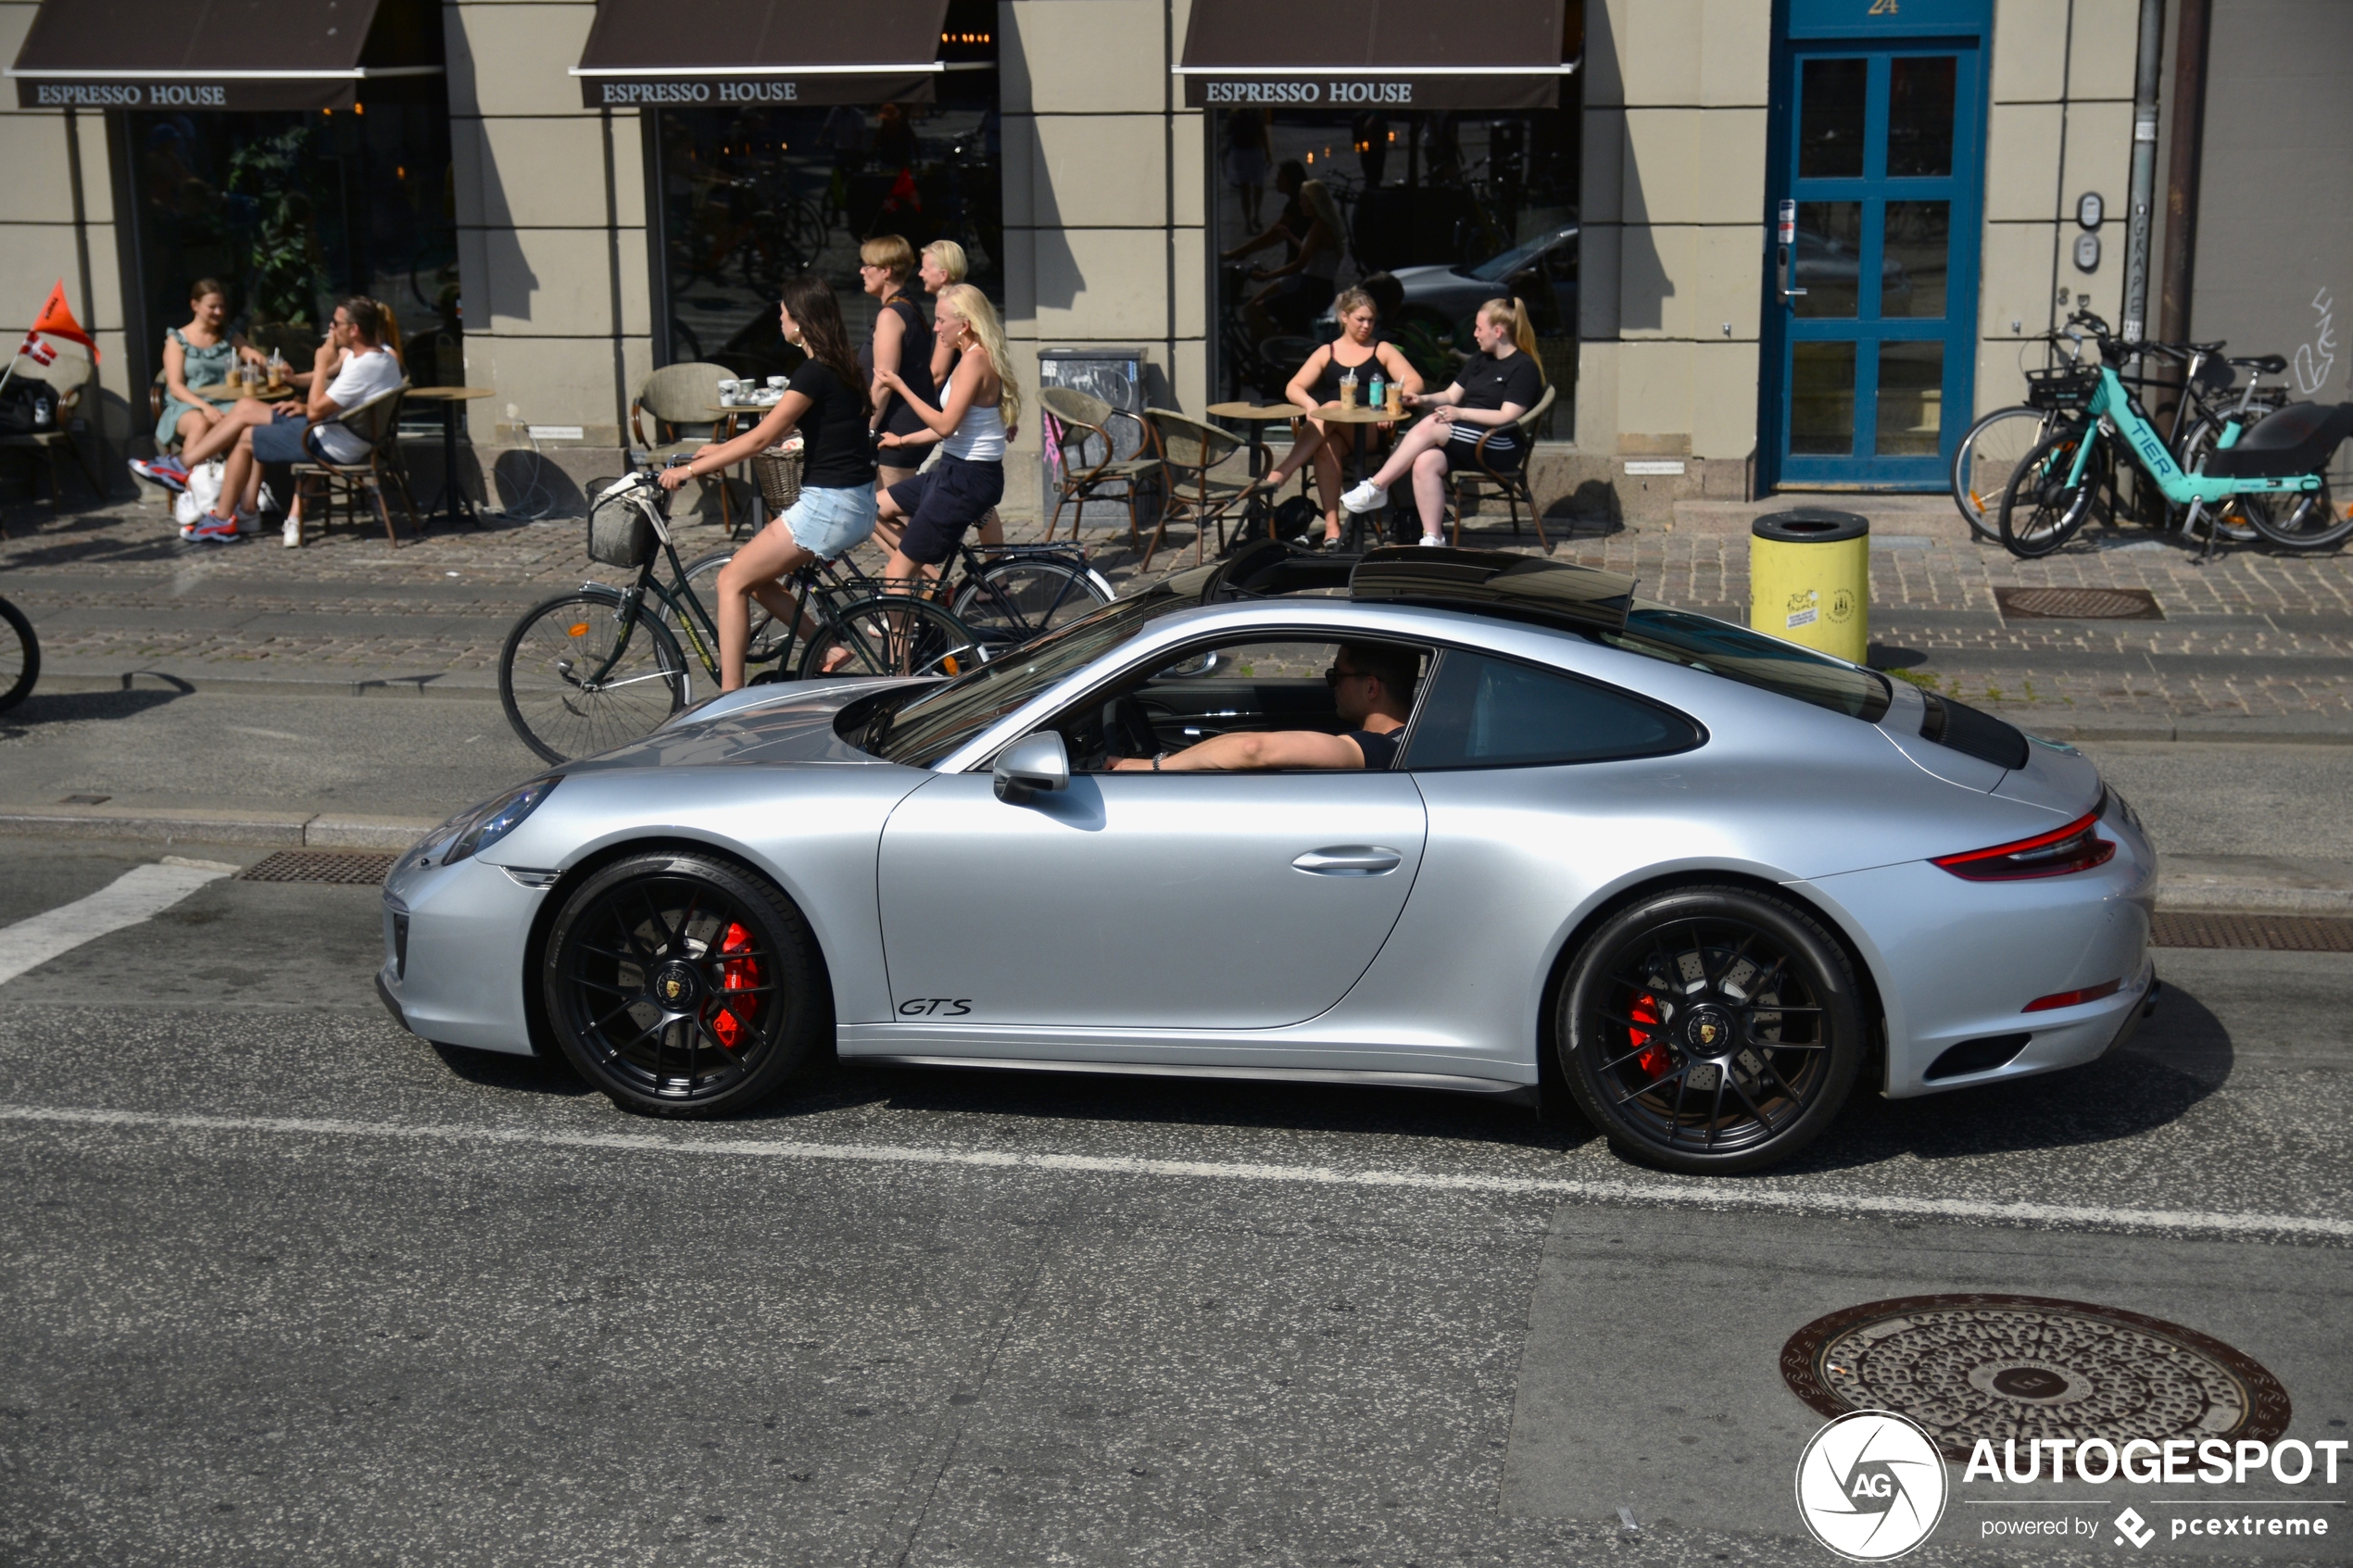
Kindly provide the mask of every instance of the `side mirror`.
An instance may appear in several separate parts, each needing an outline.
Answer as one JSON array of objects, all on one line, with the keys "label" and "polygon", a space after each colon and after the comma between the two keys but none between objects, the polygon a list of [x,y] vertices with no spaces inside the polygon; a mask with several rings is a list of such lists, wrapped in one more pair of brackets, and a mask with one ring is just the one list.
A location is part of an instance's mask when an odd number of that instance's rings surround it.
[{"label": "side mirror", "polygon": [[1038,791],[1063,791],[1068,788],[1070,771],[1066,747],[1060,733],[1043,730],[1017,739],[998,755],[993,770],[994,792],[999,799],[1012,804],[1026,803]]}]

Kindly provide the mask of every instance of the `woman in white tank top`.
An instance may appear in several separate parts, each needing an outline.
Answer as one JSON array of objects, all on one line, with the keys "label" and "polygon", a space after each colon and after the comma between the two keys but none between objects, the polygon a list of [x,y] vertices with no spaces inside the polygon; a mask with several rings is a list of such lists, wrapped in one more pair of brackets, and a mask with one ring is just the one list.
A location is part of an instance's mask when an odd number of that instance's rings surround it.
[{"label": "woman in white tank top", "polygon": [[[944,389],[943,407],[937,408],[893,385],[926,428],[919,433],[882,437],[886,447],[916,447],[937,442],[942,449],[937,464],[880,492],[875,535],[893,547],[885,576],[894,583],[923,575],[937,577],[968,529],[982,521],[1003,495],[1003,457],[1020,414],[1020,390],[1010,366],[999,319],[985,295],[970,284],[956,284],[939,291],[934,331],[956,351],[956,362]],[[882,380],[895,382],[895,373],[884,373]]]}]

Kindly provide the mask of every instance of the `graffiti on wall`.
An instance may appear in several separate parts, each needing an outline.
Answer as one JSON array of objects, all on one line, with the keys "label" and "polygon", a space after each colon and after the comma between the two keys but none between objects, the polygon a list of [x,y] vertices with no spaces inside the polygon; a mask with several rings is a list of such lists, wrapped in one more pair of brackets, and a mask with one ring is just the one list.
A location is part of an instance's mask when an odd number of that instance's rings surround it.
[{"label": "graffiti on wall", "polygon": [[2312,306],[2316,318],[2312,339],[2296,348],[2292,365],[2299,392],[2307,397],[2317,395],[2329,383],[2335,366],[2335,339],[2333,317],[2333,295],[2324,285],[2313,297]]}]

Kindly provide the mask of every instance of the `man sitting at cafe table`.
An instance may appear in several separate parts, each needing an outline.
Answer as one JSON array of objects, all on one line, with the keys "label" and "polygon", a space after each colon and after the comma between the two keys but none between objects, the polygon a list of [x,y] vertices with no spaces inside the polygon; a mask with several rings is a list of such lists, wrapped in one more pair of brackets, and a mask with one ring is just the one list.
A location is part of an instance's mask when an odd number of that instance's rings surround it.
[{"label": "man sitting at cafe table", "polygon": [[1337,734],[1315,731],[1233,732],[1151,758],[1120,758],[1112,761],[1114,771],[1384,770],[1393,767],[1419,675],[1420,654],[1411,648],[1378,643],[1342,643],[1326,677],[1339,719],[1350,728]]}]

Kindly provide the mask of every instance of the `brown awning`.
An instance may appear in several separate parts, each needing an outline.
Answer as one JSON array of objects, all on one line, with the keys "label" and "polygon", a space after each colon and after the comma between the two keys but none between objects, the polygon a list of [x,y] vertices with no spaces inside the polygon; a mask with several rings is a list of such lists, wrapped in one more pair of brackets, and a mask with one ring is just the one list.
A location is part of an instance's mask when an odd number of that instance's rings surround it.
[{"label": "brown awning", "polygon": [[1428,0],[1193,0],[1179,74],[1188,107],[1257,106],[1306,108],[1521,109],[1555,107],[1560,81],[1577,68],[1564,61],[1565,0],[1485,0],[1470,7]]},{"label": "brown awning", "polygon": [[947,0],[602,0],[580,62],[573,69],[588,107],[776,106],[932,101]]},{"label": "brown awning", "polygon": [[374,79],[439,75],[442,51],[438,9],[396,0],[43,0],[14,65],[4,73],[16,80],[19,107],[306,110],[348,107],[361,83]]}]

